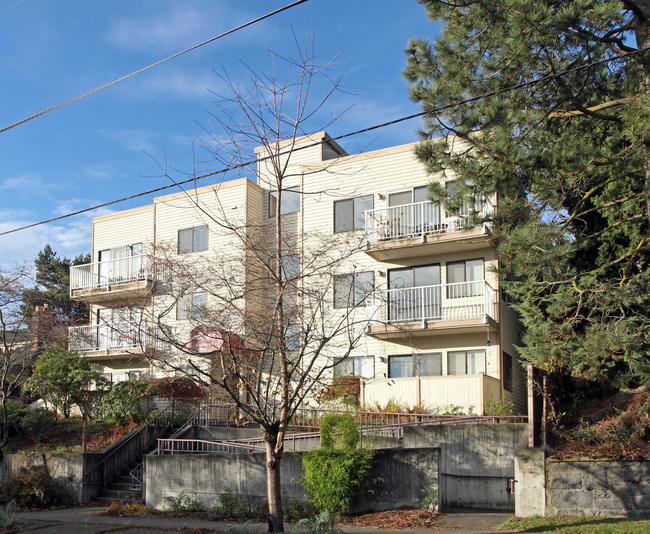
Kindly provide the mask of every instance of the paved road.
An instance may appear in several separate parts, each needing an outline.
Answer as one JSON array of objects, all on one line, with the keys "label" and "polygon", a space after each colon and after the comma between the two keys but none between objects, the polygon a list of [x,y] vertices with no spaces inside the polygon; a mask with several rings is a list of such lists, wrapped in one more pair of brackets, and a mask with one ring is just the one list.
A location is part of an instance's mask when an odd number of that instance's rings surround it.
[{"label": "paved road", "polygon": [[[176,519],[156,517],[111,517],[96,515],[106,507],[95,507],[91,508],[74,508],[61,510],[17,513],[14,520],[26,528],[24,532],[37,532],[41,534],[89,534],[117,532],[121,534],[131,534],[177,532],[186,529],[201,529],[212,532],[222,532],[227,524],[223,522],[189,519]],[[504,513],[483,513],[466,511],[445,514],[439,527],[452,530],[454,534],[488,534],[497,533],[496,527],[509,518],[512,514]],[[343,527],[345,533],[370,534],[390,534],[398,532],[387,529],[352,527]],[[435,533],[437,529],[415,529],[408,531],[414,534]],[[266,524],[257,524],[257,532],[266,532]]]}]

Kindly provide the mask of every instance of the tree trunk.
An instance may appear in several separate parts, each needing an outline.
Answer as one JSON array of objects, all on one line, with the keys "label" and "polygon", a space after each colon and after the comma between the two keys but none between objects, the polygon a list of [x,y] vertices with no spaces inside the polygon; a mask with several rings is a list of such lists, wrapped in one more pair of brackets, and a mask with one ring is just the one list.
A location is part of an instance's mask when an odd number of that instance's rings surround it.
[{"label": "tree trunk", "polygon": [[280,533],[284,531],[282,501],[281,498],[281,476],[280,469],[281,455],[276,452],[277,433],[272,433],[265,430],[265,440],[267,471],[267,496],[269,512],[268,522],[269,528],[269,532]]},{"label": "tree trunk", "polygon": [[87,437],[88,419],[88,415],[87,410],[84,409],[83,412],[82,427],[81,444],[83,453],[87,452]]},{"label": "tree trunk", "polygon": [[[635,32],[636,34],[637,48],[641,49],[647,47],[650,43],[650,1],[646,0],[638,0],[635,4],[638,11],[636,13],[636,25]],[[643,140],[644,158],[645,181],[646,207],[646,214],[650,233],[650,133],[646,133]],[[644,98],[644,104],[646,104],[646,99],[650,97],[650,60],[645,53],[642,53],[639,60],[643,69],[643,87],[641,88]]]}]

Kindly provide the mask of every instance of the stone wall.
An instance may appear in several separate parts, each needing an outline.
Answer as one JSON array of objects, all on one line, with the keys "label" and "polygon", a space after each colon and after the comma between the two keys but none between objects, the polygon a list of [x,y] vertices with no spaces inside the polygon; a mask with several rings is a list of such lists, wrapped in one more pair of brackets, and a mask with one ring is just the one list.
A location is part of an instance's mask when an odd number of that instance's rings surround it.
[{"label": "stone wall", "polygon": [[[266,499],[266,472],[265,455],[261,453],[230,454],[226,453],[167,455],[149,455],[145,457],[145,488],[144,493],[146,505],[161,509],[165,507],[165,497],[177,497],[184,491],[188,492],[208,508],[217,504],[219,495],[228,492],[248,498]],[[368,477],[373,482],[370,489],[362,498],[355,510],[359,512],[394,509],[405,505],[419,507],[429,488],[439,489],[439,448],[422,448],[417,450],[384,449],[377,451],[374,465]],[[282,488],[283,495],[292,498],[307,498],[300,481],[302,474],[302,453],[284,453],[281,464]]]},{"label": "stone wall", "polygon": [[580,460],[562,460],[545,458],[545,452],[540,449],[522,449],[517,451],[516,464],[517,479],[516,486],[516,515],[520,517],[565,515],[650,517],[650,461]]},{"label": "stone wall", "polygon": [[552,459],[546,459],[546,515],[570,515],[583,514],[590,515],[643,517],[650,516],[650,461],[563,461]]}]

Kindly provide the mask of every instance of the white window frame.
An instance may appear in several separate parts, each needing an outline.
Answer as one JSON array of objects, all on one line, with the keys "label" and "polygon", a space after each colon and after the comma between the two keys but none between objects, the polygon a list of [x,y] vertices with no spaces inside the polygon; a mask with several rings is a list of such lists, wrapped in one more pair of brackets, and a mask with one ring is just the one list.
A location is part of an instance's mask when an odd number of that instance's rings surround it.
[{"label": "white window frame", "polygon": [[207,305],[207,292],[203,291],[199,291],[187,294],[178,299],[177,303],[176,320],[199,319],[205,316]]},{"label": "white window frame", "polygon": [[[361,201],[361,199],[370,199],[370,210],[374,209],[374,194],[369,194],[338,200],[333,202],[333,232],[336,233],[361,230],[365,229],[365,210],[361,213],[357,214],[357,200]],[[352,217],[351,221],[346,221],[346,224],[344,228],[337,228],[337,207],[350,202],[352,203]]]},{"label": "white window frame", "polygon": [[[374,289],[375,282],[374,271],[363,271],[334,275],[333,282],[333,308],[340,309],[363,306],[367,298]],[[363,275],[370,275],[371,279],[368,288],[364,286],[360,278]],[[344,289],[342,293],[341,283],[345,284],[345,287],[349,287],[348,295],[346,295]]]},{"label": "white window frame", "polygon": [[[200,252],[208,249],[208,226],[206,225],[193,226],[195,227],[179,229],[177,236],[177,248],[178,254],[186,254],[196,252]],[[203,248],[197,248],[201,246],[201,240],[197,238],[197,234],[205,230],[205,239]],[[183,245],[182,247],[183,241],[182,235],[187,235],[189,231],[192,239]]]}]

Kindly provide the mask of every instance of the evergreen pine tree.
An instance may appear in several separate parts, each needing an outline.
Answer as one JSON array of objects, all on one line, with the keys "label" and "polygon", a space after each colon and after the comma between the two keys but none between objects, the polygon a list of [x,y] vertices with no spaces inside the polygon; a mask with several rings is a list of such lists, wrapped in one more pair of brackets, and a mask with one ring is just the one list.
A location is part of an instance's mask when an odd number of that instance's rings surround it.
[{"label": "evergreen pine tree", "polygon": [[[420,132],[424,141],[417,147],[417,155],[430,172],[444,172],[454,183],[455,196],[450,199],[443,187],[431,185],[431,199],[445,203],[450,210],[458,210],[459,203],[478,197],[499,198],[498,210],[491,218],[503,285],[527,328],[521,358],[542,368],[620,384],[650,383],[650,298],[649,283],[650,158],[649,107],[650,52],[641,50],[647,46],[650,27],[650,2],[631,0],[457,0],[453,2],[422,0],[430,20],[444,24],[439,38],[432,42],[415,38],[408,43],[406,75],[412,99],[428,111],[485,94],[504,91],[427,115]],[[507,89],[551,74],[540,83],[516,89]]]},{"label": "evergreen pine tree", "polygon": [[[72,259],[58,256],[48,243],[38,254],[34,262],[36,269],[36,286],[25,291],[23,298],[23,309],[30,319],[30,327],[41,344],[47,344],[64,339],[67,334],[67,327],[88,322],[88,306],[84,303],[71,299],[69,291],[70,267],[90,262],[88,254],[82,254]],[[37,307],[41,308],[40,314],[36,312]]]}]

